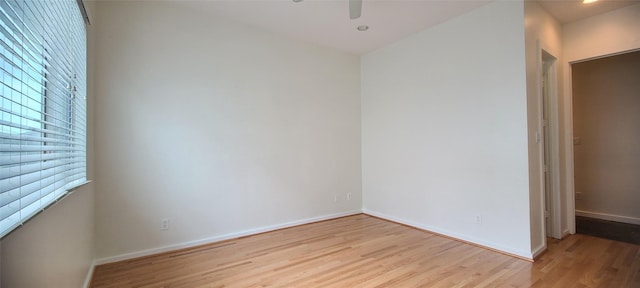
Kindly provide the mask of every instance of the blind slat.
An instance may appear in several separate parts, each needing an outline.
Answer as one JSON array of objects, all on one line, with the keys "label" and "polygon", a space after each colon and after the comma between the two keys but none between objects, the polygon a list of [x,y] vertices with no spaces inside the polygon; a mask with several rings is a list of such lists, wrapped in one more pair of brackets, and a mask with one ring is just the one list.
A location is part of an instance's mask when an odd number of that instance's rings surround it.
[{"label": "blind slat", "polygon": [[[45,153],[51,151],[56,151],[60,152],[67,151],[76,151],[73,146],[56,146],[34,145],[0,145],[0,151],[7,152],[40,152]],[[3,155],[2,157],[8,157]]]},{"label": "blind slat", "polygon": [[[57,136],[68,137],[73,139],[77,138],[81,140],[86,138],[84,133],[85,129],[84,128],[73,130],[74,134],[67,134],[61,133],[57,131],[49,129],[43,129],[31,127],[27,125],[0,120],[0,129],[5,129],[9,130],[14,127],[16,131],[26,131],[44,134],[48,136]],[[32,135],[28,135],[25,133],[12,135],[7,133],[2,133],[5,134],[2,138],[7,139],[13,139],[18,140],[22,139],[21,137],[25,136],[33,139]],[[49,122],[40,121],[41,124],[45,125]],[[45,142],[44,140],[40,142]]]},{"label": "blind slat", "polygon": [[[11,178],[0,180],[3,185],[3,189],[6,189],[6,191],[0,193],[0,194],[5,193],[19,189],[20,193],[26,193],[30,191],[27,187],[23,192],[22,190],[23,186],[31,185],[35,183],[41,183],[37,185],[42,185],[42,183],[46,183],[50,180],[49,178],[55,179],[56,177],[60,178],[63,173],[54,173],[55,171],[48,170],[50,171],[42,171],[42,173],[34,173],[26,174],[18,176]],[[74,166],[74,168],[64,172],[66,173],[74,175],[86,170],[84,163],[80,164]]]},{"label": "blind slat", "polygon": [[[69,169],[73,167],[74,158],[68,157],[57,160],[44,161],[40,162],[24,163],[22,165],[6,166],[0,167],[0,180],[16,177],[22,175],[38,172],[41,172],[50,169],[54,169],[60,167],[65,169]],[[0,188],[0,190],[1,191],[4,189]]]},{"label": "blind slat", "polygon": [[78,151],[74,153],[50,153],[42,154],[44,153],[28,154],[23,153],[19,154],[11,155],[4,157],[0,157],[0,166],[4,166],[17,165],[23,163],[28,163],[45,161],[61,159],[71,157],[75,159],[80,159],[87,156],[85,151]]}]

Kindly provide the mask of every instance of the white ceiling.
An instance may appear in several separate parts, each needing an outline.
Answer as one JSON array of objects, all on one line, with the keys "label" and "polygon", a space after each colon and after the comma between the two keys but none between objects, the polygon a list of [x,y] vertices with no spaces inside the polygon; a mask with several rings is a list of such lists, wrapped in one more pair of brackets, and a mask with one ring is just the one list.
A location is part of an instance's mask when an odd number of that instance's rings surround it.
[{"label": "white ceiling", "polygon": [[555,17],[559,21],[564,24],[610,11],[627,6],[640,3],[640,0],[600,0],[596,2],[588,4],[583,4],[581,0],[536,0],[543,8]]},{"label": "white ceiling", "polygon": [[[240,21],[272,31],[326,46],[336,48],[356,54],[364,54],[406,37],[411,34],[415,33],[475,9],[489,2],[488,0],[456,0],[452,1],[432,0],[363,0],[362,15],[359,19],[349,20],[348,0],[306,0],[296,3],[291,0],[232,0],[230,1],[213,1],[208,3],[212,13],[227,16]],[[370,27],[366,32],[356,31],[358,25],[366,25]]]},{"label": "white ceiling", "polygon": [[[212,14],[230,18],[271,31],[318,44],[339,49],[360,55],[372,51],[418,32],[475,9],[490,2],[489,0],[363,0],[362,17],[354,20],[349,19],[348,0],[306,0],[296,3],[291,0],[218,0],[199,5],[199,9],[209,9]],[[566,23],[640,2],[640,0],[603,0],[587,5],[581,4],[581,0],[526,0],[537,1],[561,22]],[[356,31],[358,25],[366,25],[371,28],[367,32]]]}]

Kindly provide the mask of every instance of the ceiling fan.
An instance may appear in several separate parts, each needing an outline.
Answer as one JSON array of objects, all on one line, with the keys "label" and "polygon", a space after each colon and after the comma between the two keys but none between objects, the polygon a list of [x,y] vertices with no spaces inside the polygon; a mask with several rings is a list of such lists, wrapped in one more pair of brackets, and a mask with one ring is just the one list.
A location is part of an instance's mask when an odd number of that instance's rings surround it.
[{"label": "ceiling fan", "polygon": [[349,11],[350,19],[356,19],[360,17],[362,12],[362,0],[349,0]]}]

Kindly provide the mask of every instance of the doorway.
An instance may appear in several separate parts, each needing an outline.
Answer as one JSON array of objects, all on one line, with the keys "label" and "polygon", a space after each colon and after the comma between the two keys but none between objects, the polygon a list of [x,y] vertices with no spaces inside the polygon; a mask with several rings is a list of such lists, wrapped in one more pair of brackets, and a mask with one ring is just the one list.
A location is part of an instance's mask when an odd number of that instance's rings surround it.
[{"label": "doorway", "polygon": [[585,233],[607,238],[607,235],[613,235],[615,240],[640,239],[631,231],[640,231],[631,226],[640,224],[640,179],[636,176],[640,174],[640,130],[637,125],[640,121],[640,82],[637,81],[640,74],[640,50],[576,63],[571,65],[573,114],[573,142],[576,228],[578,233]]}]

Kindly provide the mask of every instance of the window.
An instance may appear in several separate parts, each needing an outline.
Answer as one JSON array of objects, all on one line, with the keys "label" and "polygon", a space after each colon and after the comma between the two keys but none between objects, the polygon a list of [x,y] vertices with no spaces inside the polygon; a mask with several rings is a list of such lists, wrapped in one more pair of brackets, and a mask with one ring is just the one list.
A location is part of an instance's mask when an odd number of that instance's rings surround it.
[{"label": "window", "polygon": [[82,4],[73,0],[40,1],[26,0],[0,0],[0,238],[4,236],[65,195],[72,189],[86,182],[86,35]]}]

